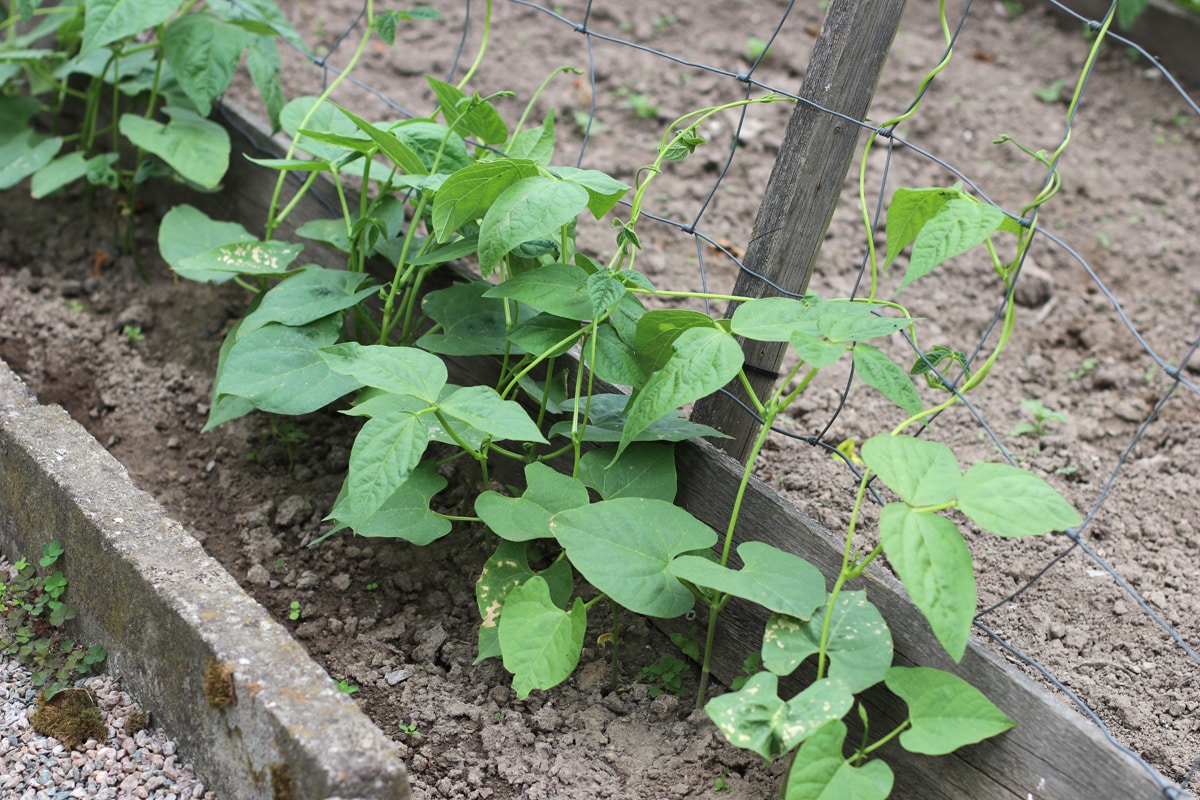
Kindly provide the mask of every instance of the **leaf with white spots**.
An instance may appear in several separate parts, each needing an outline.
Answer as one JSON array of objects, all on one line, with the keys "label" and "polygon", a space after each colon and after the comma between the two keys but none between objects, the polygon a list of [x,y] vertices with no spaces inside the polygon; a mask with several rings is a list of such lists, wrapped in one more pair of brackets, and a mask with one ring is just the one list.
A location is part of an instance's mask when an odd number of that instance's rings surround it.
[{"label": "leaf with white spots", "polygon": [[[506,598],[512,590],[537,574],[528,564],[525,544],[502,540],[492,556],[487,560],[476,583],[476,601],[481,620],[478,637],[478,654],[474,663],[501,655],[498,627],[501,612]],[[565,608],[573,588],[573,580],[569,562],[561,558],[540,574],[548,585],[553,602],[561,608]]]},{"label": "leaf with white spots", "polygon": [[787,702],[778,697],[778,677],[770,672],[760,672],[748,679],[739,691],[725,694],[712,699],[705,707],[705,711],[725,737],[735,746],[753,751],[768,759],[791,750],[827,723],[842,718],[850,709],[854,700],[853,693],[840,681],[824,679],[814,683]]},{"label": "leaf with white spots", "polygon": [[[865,592],[840,592],[830,618],[829,637],[826,650],[829,660],[828,677],[842,682],[853,692],[862,691],[882,680],[892,662],[893,644],[890,632],[881,614],[867,598]],[[762,655],[763,665],[777,675],[787,675],[794,671],[803,661],[819,652],[827,605],[822,605],[807,622],[775,612],[769,618],[763,638]]]}]

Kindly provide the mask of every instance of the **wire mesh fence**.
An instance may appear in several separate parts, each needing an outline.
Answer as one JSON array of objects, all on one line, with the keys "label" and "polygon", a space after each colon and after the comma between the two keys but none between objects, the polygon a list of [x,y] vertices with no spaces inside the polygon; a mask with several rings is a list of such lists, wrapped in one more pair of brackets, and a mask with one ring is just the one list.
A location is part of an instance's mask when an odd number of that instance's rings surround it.
[{"label": "wire mesh fence", "polygon": [[[910,9],[868,120],[842,119],[874,142],[862,165],[862,185],[852,171],[812,283],[819,295],[860,295],[872,279],[872,244],[882,248],[886,207],[895,188],[960,183],[1037,236],[1010,289],[994,278],[986,259],[962,255],[913,286],[912,312],[928,321],[930,332],[890,351],[900,362],[919,362],[933,339],[965,354],[960,370],[933,371],[952,392],[995,347],[1010,292],[1019,305],[1018,338],[996,367],[998,387],[967,395],[923,434],[948,442],[969,459],[1001,457],[1047,474],[1086,514],[1081,527],[1035,541],[971,541],[982,574],[976,630],[1068,698],[1115,744],[1164,774],[1163,797],[1182,796],[1200,768],[1200,621],[1200,544],[1195,485],[1200,313],[1199,244],[1188,234],[1187,212],[1200,201],[1200,105],[1146,49],[1107,30],[1113,46],[1097,61],[1087,55],[1102,22],[1079,18],[1081,33],[1067,53],[1042,53],[1049,23],[1034,11],[965,2],[953,4],[943,27],[934,9]],[[551,6],[519,0],[494,5],[467,1],[441,9],[442,21],[401,31],[394,49],[371,49],[338,100],[360,112],[410,116],[432,107],[421,73],[461,80],[491,16],[490,49],[471,85],[483,94],[514,89],[522,104],[550,71],[564,65],[579,70],[551,80],[533,108],[541,116],[556,110],[558,131],[575,165],[602,169],[632,183],[672,120],[691,110],[769,95],[795,100],[822,12],[804,3],[722,4],[567,2]],[[739,107],[714,118],[700,131],[709,144],[664,175],[647,206],[637,267],[667,290],[722,293],[747,269],[742,257],[791,103]],[[893,427],[896,414],[846,370],[837,372],[783,424],[757,472],[836,531],[858,480],[852,439]],[[290,96],[313,93],[339,72],[362,31],[366,4],[350,1],[294,8],[296,25],[316,42],[285,57],[285,88]],[[1130,160],[1107,139],[1113,129],[1153,132],[1140,157]],[[611,249],[610,231],[580,233],[581,248]],[[877,121],[906,115],[903,123],[882,128]]]}]

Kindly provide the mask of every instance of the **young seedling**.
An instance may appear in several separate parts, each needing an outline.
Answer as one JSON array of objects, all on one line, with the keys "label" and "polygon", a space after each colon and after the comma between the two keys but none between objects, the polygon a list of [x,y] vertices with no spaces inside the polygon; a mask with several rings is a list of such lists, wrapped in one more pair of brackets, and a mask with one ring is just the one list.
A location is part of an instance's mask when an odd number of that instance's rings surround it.
[{"label": "young seedling", "polygon": [[66,621],[75,617],[75,609],[62,600],[69,583],[61,570],[49,571],[64,554],[61,542],[53,541],[42,547],[37,567],[24,558],[13,564],[0,587],[0,614],[5,620],[0,632],[0,652],[15,656],[30,669],[33,686],[42,687],[45,696],[50,697],[91,671],[106,658],[106,650],[98,645],[88,647],[62,633],[61,628]]},{"label": "young seedling", "polygon": [[337,690],[345,694],[350,695],[359,691],[359,686],[351,684],[345,679],[339,679],[337,682]]},{"label": "young seedling", "polygon": [[1026,399],[1021,401],[1021,405],[1032,415],[1033,421],[1022,421],[1016,424],[1009,433],[1010,436],[1032,436],[1039,439],[1046,433],[1047,425],[1052,422],[1066,423],[1067,418],[1063,413],[1054,411],[1044,406],[1038,399]]},{"label": "young seedling", "polygon": [[292,600],[289,605],[288,619],[292,621],[297,621],[301,615],[301,606],[300,602],[296,600]]}]

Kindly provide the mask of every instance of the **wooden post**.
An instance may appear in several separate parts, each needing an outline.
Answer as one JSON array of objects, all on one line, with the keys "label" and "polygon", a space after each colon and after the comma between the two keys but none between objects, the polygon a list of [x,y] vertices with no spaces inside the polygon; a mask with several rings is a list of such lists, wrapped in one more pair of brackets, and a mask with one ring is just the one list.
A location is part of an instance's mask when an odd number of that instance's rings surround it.
[{"label": "wooden post", "polygon": [[[791,117],[748,244],[743,271],[735,283],[734,294],[754,298],[778,294],[760,275],[789,293],[805,293],[824,237],[841,194],[843,182],[857,148],[861,127],[826,110],[857,120],[864,119],[905,6],[904,0],[833,0],[814,48],[800,92],[801,99]],[[758,430],[758,423],[734,400],[720,392],[697,402],[691,419],[716,428],[735,438],[718,441],[718,446],[744,463]],[[786,344],[744,342],[746,375],[760,400],[773,392]],[[734,381],[726,388],[743,403],[748,399],[739,381]]]}]

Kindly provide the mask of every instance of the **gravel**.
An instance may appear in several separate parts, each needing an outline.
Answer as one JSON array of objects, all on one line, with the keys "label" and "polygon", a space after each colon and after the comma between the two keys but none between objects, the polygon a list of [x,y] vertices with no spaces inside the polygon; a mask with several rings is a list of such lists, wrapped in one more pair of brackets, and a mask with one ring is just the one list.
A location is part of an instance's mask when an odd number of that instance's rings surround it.
[{"label": "gravel", "polygon": [[190,764],[181,764],[176,747],[161,728],[127,734],[124,725],[137,708],[127,693],[120,691],[117,680],[109,675],[94,676],[76,683],[93,693],[109,733],[103,742],[91,739],[74,749],[65,748],[57,739],[36,733],[30,720],[36,708],[37,689],[31,684],[29,672],[16,661],[1,659],[0,666],[0,794],[6,800],[42,800],[142,798],[157,800],[212,800],[216,796],[197,779]]}]

